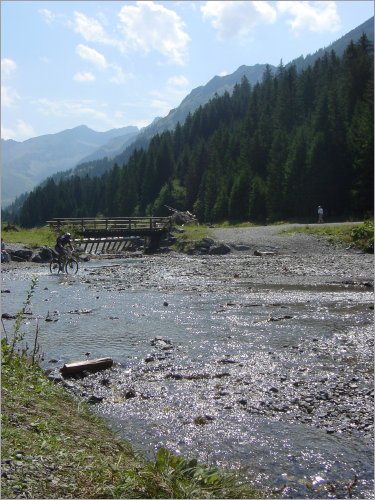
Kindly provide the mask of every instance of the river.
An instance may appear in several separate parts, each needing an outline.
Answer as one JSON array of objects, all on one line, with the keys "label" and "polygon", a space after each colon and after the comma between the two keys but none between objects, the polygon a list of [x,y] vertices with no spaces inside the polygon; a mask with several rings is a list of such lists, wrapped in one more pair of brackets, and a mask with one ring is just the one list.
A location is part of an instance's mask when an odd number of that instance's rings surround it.
[{"label": "river", "polygon": [[[45,264],[2,273],[2,311],[15,315],[24,301],[34,275],[38,280],[23,328],[30,347],[38,323],[39,343],[43,352],[42,366],[51,370],[60,368],[64,362],[108,356],[117,363],[113,369],[68,382],[72,391],[86,398],[94,395],[99,401],[92,408],[108,420],[109,425],[150,458],[159,447],[167,447],[177,453],[228,469],[239,469],[258,486],[271,485],[283,498],[373,498],[373,288],[353,283],[324,282],[317,284],[302,279],[281,283],[257,282],[246,274],[239,276],[233,269],[225,276],[225,258],[152,256],[113,260],[95,260],[82,264],[76,276],[51,276]],[[12,321],[3,321],[7,334],[11,335]]]}]

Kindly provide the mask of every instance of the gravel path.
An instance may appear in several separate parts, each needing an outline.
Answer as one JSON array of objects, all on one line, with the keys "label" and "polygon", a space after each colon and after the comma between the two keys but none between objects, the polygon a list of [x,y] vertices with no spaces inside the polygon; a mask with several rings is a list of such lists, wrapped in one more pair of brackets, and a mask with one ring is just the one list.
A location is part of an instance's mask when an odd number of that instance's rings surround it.
[{"label": "gravel path", "polygon": [[[373,255],[340,245],[332,245],[326,238],[299,233],[282,233],[286,230],[305,226],[298,224],[290,224],[281,226],[268,226],[249,228],[212,229],[212,234],[215,239],[229,245],[233,250],[224,265],[228,266],[229,260],[233,267],[233,271],[241,277],[249,277],[257,283],[280,284],[325,284],[329,283],[362,285],[373,287],[373,280],[374,260]],[[275,255],[254,256],[255,251],[265,252],[270,251]],[[255,264],[256,270],[249,271],[250,264]]]}]

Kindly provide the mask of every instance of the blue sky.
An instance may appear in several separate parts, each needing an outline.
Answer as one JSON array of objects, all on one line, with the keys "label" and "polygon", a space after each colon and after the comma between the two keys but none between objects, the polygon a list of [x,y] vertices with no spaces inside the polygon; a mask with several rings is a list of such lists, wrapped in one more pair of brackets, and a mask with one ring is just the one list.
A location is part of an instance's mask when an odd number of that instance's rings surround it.
[{"label": "blue sky", "polygon": [[328,45],[374,15],[373,1],[347,0],[335,1],[207,1],[31,1],[1,0],[1,138],[23,141],[29,138],[58,132],[84,124],[98,132],[130,125],[141,127],[148,125],[157,116],[166,116],[171,108],[175,108],[192,89],[205,84],[216,75],[230,74],[242,65],[287,63],[301,55],[306,55]]}]

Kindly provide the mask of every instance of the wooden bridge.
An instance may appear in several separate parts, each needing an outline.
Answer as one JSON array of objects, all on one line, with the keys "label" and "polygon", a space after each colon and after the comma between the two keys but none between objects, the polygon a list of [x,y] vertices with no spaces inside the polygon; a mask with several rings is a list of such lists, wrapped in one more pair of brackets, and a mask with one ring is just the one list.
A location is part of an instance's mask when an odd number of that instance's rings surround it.
[{"label": "wooden bridge", "polygon": [[122,249],[128,244],[140,238],[145,239],[145,252],[150,253],[156,250],[160,245],[161,240],[168,235],[171,228],[171,221],[170,217],[131,217],[127,218],[119,217],[111,218],[57,218],[47,221],[51,228],[58,233],[62,233],[67,231],[71,232],[74,239],[74,243],[84,247],[84,251],[92,252],[95,246],[95,254],[98,250],[99,246],[104,250],[107,244],[107,251],[112,246],[111,251]]}]

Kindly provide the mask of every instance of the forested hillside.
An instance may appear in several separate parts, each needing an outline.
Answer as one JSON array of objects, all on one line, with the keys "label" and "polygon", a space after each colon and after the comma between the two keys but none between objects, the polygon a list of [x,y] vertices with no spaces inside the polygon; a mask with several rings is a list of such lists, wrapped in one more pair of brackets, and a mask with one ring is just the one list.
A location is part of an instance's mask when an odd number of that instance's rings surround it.
[{"label": "forested hillside", "polygon": [[200,221],[215,222],[227,219],[235,221],[257,221],[301,218],[315,216],[317,204],[322,204],[332,217],[355,215],[361,217],[373,210],[374,170],[373,91],[373,47],[365,35],[356,43],[350,43],[341,59],[332,51],[298,74],[294,65],[286,68],[280,65],[275,75],[267,68],[261,83],[251,86],[246,79],[236,86],[232,95],[217,96],[204,107],[200,107],[172,132],[168,131],[155,136],[148,148],[134,151],[126,165],[117,165],[101,177],[74,177],[57,183],[51,179],[45,185],[34,190],[26,199],[21,210],[19,222],[26,227],[42,224],[50,218],[57,217],[155,215],[167,214],[165,204],[194,212]]}]

